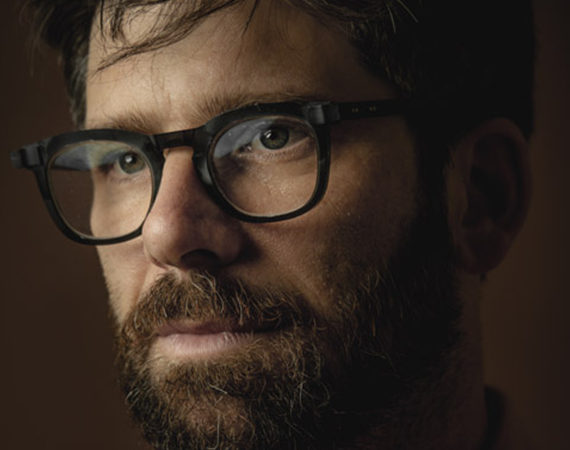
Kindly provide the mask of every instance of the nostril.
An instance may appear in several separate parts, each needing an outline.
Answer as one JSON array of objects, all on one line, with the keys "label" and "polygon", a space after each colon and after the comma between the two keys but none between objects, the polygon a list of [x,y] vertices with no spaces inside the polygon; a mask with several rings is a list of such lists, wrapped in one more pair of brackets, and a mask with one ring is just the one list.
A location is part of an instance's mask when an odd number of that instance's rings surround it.
[{"label": "nostril", "polygon": [[207,249],[196,249],[184,254],[179,262],[178,267],[183,270],[196,269],[198,268],[208,270],[212,270],[216,267],[220,267],[223,264],[216,253]]}]

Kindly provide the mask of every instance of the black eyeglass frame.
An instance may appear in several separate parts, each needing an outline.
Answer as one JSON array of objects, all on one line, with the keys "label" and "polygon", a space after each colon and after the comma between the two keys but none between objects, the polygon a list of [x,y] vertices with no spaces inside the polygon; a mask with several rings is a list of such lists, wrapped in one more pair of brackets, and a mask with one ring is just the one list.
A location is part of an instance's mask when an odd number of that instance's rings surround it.
[{"label": "black eyeglass frame", "polygon": [[[241,221],[259,223],[282,221],[302,215],[318,204],[326,192],[330,168],[330,127],[341,121],[404,114],[410,110],[410,102],[402,99],[385,99],[376,101],[348,102],[314,102],[300,103],[292,102],[257,104],[229,111],[213,118],[200,127],[196,128],[152,135],[114,129],[82,130],[63,134],[28,145],[10,153],[12,166],[32,170],[49,213],[58,227],[69,239],[83,244],[98,245],[108,245],[127,241],[140,235],[145,221],[152,208],[160,186],[164,161],[163,151],[168,148],[188,146],[193,148],[193,161],[198,177],[209,195],[222,210]],[[271,115],[287,116],[305,120],[314,130],[318,146],[318,161],[316,186],[309,200],[301,207],[288,213],[272,216],[259,216],[249,215],[239,210],[227,200],[216,184],[216,179],[209,161],[210,148],[218,136],[230,126],[246,120]],[[132,232],[122,236],[111,238],[93,238],[78,233],[64,219],[52,194],[48,173],[52,160],[63,148],[81,142],[98,140],[122,142],[138,149],[149,163],[153,184],[149,208],[140,226]]]}]

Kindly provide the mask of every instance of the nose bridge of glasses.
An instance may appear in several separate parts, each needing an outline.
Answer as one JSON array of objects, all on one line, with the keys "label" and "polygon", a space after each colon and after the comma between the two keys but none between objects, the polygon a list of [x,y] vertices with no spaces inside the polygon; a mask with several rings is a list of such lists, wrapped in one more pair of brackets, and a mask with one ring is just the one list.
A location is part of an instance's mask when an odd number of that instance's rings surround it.
[{"label": "nose bridge of glasses", "polygon": [[152,141],[153,140],[157,150],[162,151],[166,149],[171,148],[187,146],[194,146],[195,129],[191,129],[189,130],[184,130],[166,133],[159,134],[151,136]]},{"label": "nose bridge of glasses", "polygon": [[154,143],[157,151],[162,152],[167,149],[178,147],[192,147],[193,151],[193,161],[197,170],[200,180],[207,185],[212,185],[213,183],[208,170],[206,160],[204,157],[203,151],[204,143],[196,142],[200,140],[197,136],[197,129],[188,129],[149,136]]}]

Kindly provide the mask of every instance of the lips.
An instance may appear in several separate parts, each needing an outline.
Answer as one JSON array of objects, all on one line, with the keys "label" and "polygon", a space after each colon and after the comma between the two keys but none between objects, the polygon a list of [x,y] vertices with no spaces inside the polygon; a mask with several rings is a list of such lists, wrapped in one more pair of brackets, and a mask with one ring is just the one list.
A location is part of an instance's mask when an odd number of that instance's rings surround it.
[{"label": "lips", "polygon": [[261,339],[268,339],[273,333],[268,328],[249,326],[239,326],[235,324],[218,322],[208,322],[202,323],[173,321],[165,324],[157,329],[156,351],[174,358],[203,358],[229,351]]},{"label": "lips", "polygon": [[244,331],[246,330],[241,330],[236,326],[229,323],[210,322],[204,323],[169,322],[158,328],[157,333],[159,337],[166,337],[175,334],[189,334],[194,335],[215,334],[225,332],[231,332]]}]

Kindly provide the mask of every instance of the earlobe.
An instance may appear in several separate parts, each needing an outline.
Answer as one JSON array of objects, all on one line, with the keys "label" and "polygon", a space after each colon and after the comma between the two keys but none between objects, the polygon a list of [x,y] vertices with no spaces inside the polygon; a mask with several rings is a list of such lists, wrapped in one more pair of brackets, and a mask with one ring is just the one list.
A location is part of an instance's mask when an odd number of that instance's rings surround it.
[{"label": "earlobe", "polygon": [[473,274],[483,274],[494,268],[502,261],[515,237],[523,225],[529,206],[531,189],[530,172],[528,157],[528,143],[518,127],[506,119],[494,119],[484,123],[468,135],[455,149],[458,154],[468,155],[469,162],[465,179],[467,207],[463,216],[457,243],[459,260],[463,269]]}]

